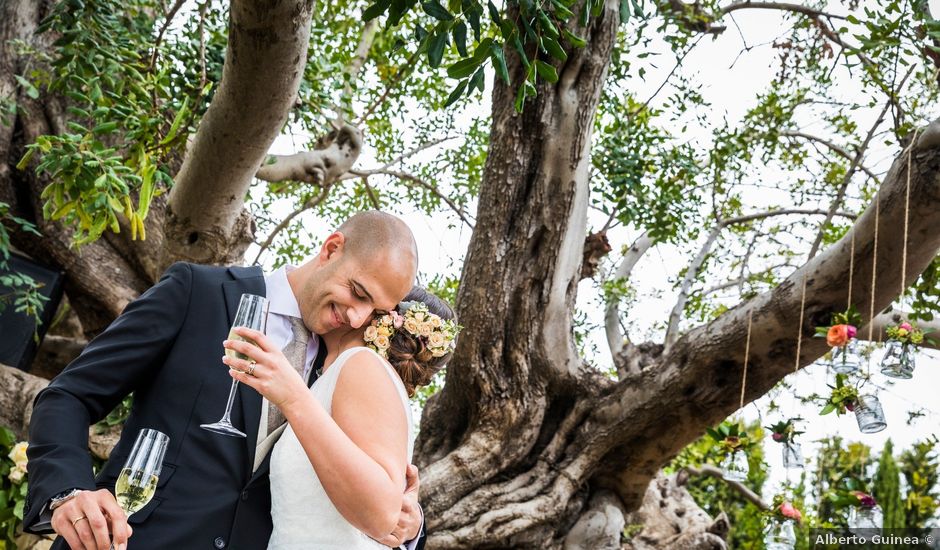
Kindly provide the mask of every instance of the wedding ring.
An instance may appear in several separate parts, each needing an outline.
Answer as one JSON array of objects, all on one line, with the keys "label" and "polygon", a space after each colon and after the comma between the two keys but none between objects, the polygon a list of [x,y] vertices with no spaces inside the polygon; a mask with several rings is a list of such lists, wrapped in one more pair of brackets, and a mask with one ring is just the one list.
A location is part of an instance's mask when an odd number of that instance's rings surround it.
[{"label": "wedding ring", "polygon": [[254,376],[254,371],[256,367],[256,364],[253,360],[249,365],[247,372],[248,376]]},{"label": "wedding ring", "polygon": [[87,516],[83,515],[73,520],[72,519],[72,523],[73,527],[79,522],[87,519]]}]

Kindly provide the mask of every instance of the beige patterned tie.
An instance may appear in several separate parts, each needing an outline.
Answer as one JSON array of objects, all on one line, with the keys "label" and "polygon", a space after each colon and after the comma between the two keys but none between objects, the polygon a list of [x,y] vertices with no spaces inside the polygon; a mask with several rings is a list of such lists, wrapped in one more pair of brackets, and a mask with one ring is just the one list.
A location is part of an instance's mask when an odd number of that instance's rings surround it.
[{"label": "beige patterned tie", "polygon": [[[293,338],[282,350],[283,354],[303,378],[305,368],[307,348],[310,334],[308,331],[301,318],[289,316],[292,328]],[[286,421],[282,412],[272,404],[269,403],[268,414],[268,426],[267,433],[270,434],[282,424]]]}]

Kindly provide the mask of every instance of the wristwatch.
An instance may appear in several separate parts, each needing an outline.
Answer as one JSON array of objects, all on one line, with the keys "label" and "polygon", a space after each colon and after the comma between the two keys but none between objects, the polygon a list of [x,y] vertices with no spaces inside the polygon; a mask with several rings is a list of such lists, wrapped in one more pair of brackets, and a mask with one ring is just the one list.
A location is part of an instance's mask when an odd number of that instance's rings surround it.
[{"label": "wristwatch", "polygon": [[78,495],[83,489],[74,488],[72,489],[55,495],[50,499],[49,510],[53,511]]}]

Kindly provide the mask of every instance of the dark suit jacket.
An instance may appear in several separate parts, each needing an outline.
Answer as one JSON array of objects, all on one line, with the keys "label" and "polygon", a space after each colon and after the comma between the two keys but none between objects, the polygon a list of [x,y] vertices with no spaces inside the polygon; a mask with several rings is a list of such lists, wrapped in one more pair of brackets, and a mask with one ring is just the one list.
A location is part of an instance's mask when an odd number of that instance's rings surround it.
[{"label": "dark suit jacket", "polygon": [[[214,548],[265,549],[271,530],[268,460],[252,475],[252,467],[261,409],[261,397],[254,389],[240,385],[232,414],[233,423],[248,434],[246,439],[221,436],[199,428],[200,424],[214,422],[222,416],[231,381],[221,360],[222,348],[242,293],[266,294],[261,268],[222,268],[179,263],[170,267],[159,282],[136,300],[55,379],[37,396],[31,422],[28,455],[29,488],[23,524],[33,527],[42,508],[52,496],[70,488],[112,488],[140,428],[154,428],[169,435],[169,443],[155,498],[129,520],[134,530],[129,546],[130,550]],[[120,440],[100,473],[94,478],[87,443],[88,426],[102,419],[131,391],[135,399]],[[316,360],[322,364],[326,346]],[[61,539],[55,548],[66,548]]]}]

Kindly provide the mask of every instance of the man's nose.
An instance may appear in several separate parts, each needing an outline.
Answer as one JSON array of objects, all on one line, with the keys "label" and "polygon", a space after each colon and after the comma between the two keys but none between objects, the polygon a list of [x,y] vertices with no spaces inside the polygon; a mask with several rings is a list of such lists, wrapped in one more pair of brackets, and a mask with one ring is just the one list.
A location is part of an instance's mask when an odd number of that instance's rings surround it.
[{"label": "man's nose", "polygon": [[348,314],[350,326],[357,329],[361,327],[372,315],[373,309],[364,305],[362,306],[350,308]]}]

